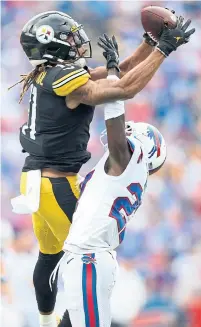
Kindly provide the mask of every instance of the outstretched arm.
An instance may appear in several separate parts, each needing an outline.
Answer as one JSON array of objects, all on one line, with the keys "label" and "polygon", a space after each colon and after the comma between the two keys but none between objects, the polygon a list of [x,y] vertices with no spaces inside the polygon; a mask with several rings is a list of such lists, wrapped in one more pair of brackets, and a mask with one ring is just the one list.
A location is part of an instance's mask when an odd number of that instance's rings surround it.
[{"label": "outstretched arm", "polygon": [[[131,156],[128,145],[126,137],[125,128],[125,118],[124,101],[116,101],[109,103],[105,104],[104,109],[104,114],[106,127],[108,144],[109,156],[105,168],[106,172],[110,175],[117,176],[121,175],[126,168],[130,160]],[[108,72],[108,79],[113,80],[118,80],[119,74],[116,69],[110,70]]]},{"label": "outstretched arm", "polygon": [[105,79],[99,80],[95,82],[90,80],[84,85],[73,91],[66,99],[68,107],[70,103],[74,103],[74,107],[80,103],[91,105],[95,105],[102,104],[108,102],[112,102],[117,100],[121,100],[133,98],[136,94],[142,90],[151,79],[166,57],[163,54],[156,49],[150,56],[136,67],[134,68],[118,81],[114,81]]},{"label": "outstretched arm", "polygon": [[[120,76],[120,78],[124,76],[124,75],[143,61],[150,55],[153,50],[153,47],[148,44],[144,41],[143,41],[132,55],[128,57],[119,64],[119,67],[121,71]],[[107,69],[104,67],[98,67],[94,69],[89,68],[90,72],[91,78],[94,81],[107,77]]]},{"label": "outstretched arm", "polygon": [[[138,47],[135,52],[120,63],[119,66],[121,72],[120,74],[120,78],[147,58],[151,53],[154,49],[154,48],[157,44],[157,40],[152,36],[149,34],[145,32],[143,36],[144,40],[143,41]],[[107,77],[107,71],[105,67],[98,67],[94,69],[90,69],[90,73],[92,80],[96,80]],[[175,14],[175,11],[170,9],[166,8],[168,10]]]},{"label": "outstretched arm", "polygon": [[[170,29],[165,26],[156,49],[141,63],[130,71],[119,81],[100,80],[95,82],[89,80],[86,84],[80,87],[70,94],[70,98],[67,98],[67,105],[70,100],[74,101],[74,109],[76,104],[82,103],[91,105],[95,105],[104,103],[133,98],[136,94],[142,90],[151,79],[166,57],[173,51],[177,50],[178,47],[189,42],[190,36],[195,32],[195,28],[187,31],[187,30],[192,20],[188,20],[183,24],[184,19],[181,15],[178,20],[177,27],[174,29]],[[100,46],[106,50],[107,56],[107,69],[118,61],[118,57],[112,52],[116,52],[112,44],[105,42],[105,44]]]},{"label": "outstretched arm", "polygon": [[[114,118],[108,119],[105,121],[106,125],[108,144],[109,153],[108,166],[106,166],[107,170],[106,172],[110,174],[111,175],[120,175],[126,168],[129,162],[131,157],[131,152],[130,154],[129,148],[126,137],[125,128],[125,116],[123,113],[121,116]],[[116,104],[114,101],[113,106],[114,104],[114,111],[116,108]]]},{"label": "outstretched arm", "polygon": [[132,69],[142,62],[151,54],[154,49],[154,48],[145,42],[143,41],[136,50],[133,54],[120,63],[120,70],[122,71],[122,75],[124,75]]}]

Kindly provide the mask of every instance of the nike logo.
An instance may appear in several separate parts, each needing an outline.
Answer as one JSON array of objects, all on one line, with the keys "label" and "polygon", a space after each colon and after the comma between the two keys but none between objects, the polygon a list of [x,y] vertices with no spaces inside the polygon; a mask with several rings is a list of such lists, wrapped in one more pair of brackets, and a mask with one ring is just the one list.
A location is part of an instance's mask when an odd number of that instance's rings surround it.
[{"label": "nike logo", "polygon": [[177,42],[183,37],[174,37],[177,41]]}]

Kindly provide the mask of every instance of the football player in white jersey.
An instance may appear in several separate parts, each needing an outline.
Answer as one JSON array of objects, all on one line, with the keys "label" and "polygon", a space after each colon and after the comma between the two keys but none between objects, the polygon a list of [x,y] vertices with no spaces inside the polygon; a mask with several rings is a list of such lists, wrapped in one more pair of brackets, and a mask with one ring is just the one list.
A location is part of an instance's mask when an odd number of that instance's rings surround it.
[{"label": "football player in white jersey", "polygon": [[[59,267],[63,279],[66,296],[66,304],[70,317],[72,327],[109,327],[111,323],[110,300],[112,290],[115,283],[117,263],[114,251],[123,240],[127,224],[141,204],[143,195],[146,188],[149,175],[157,171],[164,164],[166,157],[166,147],[164,139],[156,128],[146,123],[125,122],[124,101],[117,101],[105,105],[104,113],[105,117],[107,140],[107,150],[94,169],[87,174],[81,186],[81,194],[73,219],[72,225],[64,246],[65,255],[53,273],[53,281]],[[108,79],[118,79],[116,69],[108,72]]]}]

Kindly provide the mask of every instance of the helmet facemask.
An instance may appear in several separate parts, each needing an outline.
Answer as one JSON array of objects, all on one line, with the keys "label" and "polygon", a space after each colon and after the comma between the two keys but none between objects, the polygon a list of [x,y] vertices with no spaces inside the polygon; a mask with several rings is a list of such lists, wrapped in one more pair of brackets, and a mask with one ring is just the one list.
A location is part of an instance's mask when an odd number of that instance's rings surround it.
[{"label": "helmet facemask", "polygon": [[[85,32],[82,27],[84,26],[80,25],[79,24],[78,29],[76,32],[69,33],[69,36],[72,36],[74,42],[74,46],[73,47],[76,51],[76,57],[77,59],[82,58],[91,58],[92,56],[92,52],[90,40],[88,38]],[[79,50],[81,49],[82,51]]]},{"label": "helmet facemask", "polygon": [[[92,52],[90,40],[88,38],[86,34],[82,28],[82,25],[78,25],[76,31],[67,33],[63,32],[60,33],[59,38],[54,37],[49,48],[46,49],[46,53],[42,57],[50,60],[50,56],[52,56],[52,59],[58,58],[57,61],[61,62],[66,61],[73,62],[77,60],[83,58],[81,59],[91,58],[92,56]],[[63,58],[59,58],[59,56],[61,57]]]}]

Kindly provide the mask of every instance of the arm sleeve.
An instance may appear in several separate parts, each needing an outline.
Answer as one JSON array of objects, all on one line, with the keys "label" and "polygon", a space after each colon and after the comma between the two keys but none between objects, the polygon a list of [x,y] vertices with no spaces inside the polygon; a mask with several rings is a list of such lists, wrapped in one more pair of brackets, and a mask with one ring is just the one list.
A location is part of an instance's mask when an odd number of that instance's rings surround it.
[{"label": "arm sleeve", "polygon": [[53,80],[52,84],[52,88],[55,94],[59,96],[66,96],[81,86],[85,84],[86,84],[90,77],[90,75],[85,69],[75,65],[67,65],[62,68],[61,67]]}]

